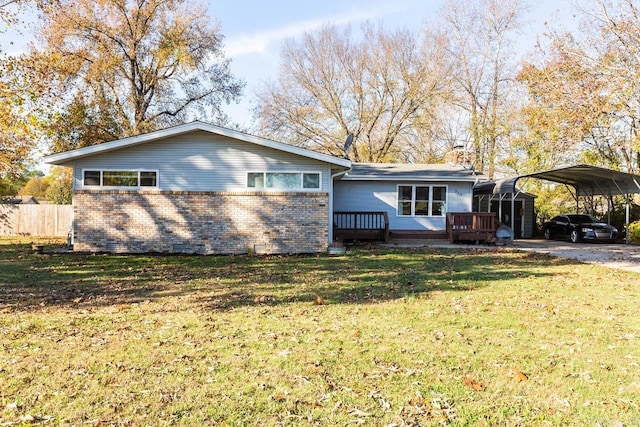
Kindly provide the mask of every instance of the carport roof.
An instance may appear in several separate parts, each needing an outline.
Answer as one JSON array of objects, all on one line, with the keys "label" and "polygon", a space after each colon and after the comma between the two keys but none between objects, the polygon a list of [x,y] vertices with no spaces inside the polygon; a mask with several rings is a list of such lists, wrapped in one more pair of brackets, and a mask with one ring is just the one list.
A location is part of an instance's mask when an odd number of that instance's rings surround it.
[{"label": "carport roof", "polygon": [[526,178],[537,178],[573,186],[578,196],[607,195],[623,195],[640,193],[640,175],[633,174],[587,165],[578,165],[502,179],[478,184],[474,189],[474,194],[492,194],[517,193],[516,184],[519,179]]}]

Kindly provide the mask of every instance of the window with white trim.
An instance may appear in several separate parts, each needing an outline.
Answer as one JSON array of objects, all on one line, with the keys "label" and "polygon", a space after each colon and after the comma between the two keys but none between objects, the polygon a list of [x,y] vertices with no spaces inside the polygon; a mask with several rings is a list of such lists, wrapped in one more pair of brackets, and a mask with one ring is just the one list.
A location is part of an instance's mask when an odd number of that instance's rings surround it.
[{"label": "window with white trim", "polygon": [[446,212],[447,194],[447,186],[423,185],[398,185],[397,194],[397,216],[444,216]]},{"label": "window with white trim", "polygon": [[319,172],[247,172],[247,187],[254,189],[267,189],[288,191],[297,190],[319,190],[321,185],[321,177]]},{"label": "window with white trim", "polygon": [[83,170],[83,186],[88,187],[95,186],[115,188],[157,187],[158,177],[158,171],[115,170]]}]

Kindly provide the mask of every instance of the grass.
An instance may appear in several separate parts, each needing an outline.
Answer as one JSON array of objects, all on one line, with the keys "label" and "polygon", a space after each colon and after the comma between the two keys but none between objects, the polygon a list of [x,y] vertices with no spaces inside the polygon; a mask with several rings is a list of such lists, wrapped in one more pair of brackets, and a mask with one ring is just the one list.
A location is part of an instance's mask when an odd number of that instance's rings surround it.
[{"label": "grass", "polygon": [[[640,280],[637,274],[506,250],[412,250],[360,249],[346,256],[236,257],[79,255],[32,254],[28,240],[0,239],[0,426],[37,424],[70,425],[399,425],[640,425],[640,319],[637,314]],[[61,241],[44,241],[47,249],[58,247]]]}]

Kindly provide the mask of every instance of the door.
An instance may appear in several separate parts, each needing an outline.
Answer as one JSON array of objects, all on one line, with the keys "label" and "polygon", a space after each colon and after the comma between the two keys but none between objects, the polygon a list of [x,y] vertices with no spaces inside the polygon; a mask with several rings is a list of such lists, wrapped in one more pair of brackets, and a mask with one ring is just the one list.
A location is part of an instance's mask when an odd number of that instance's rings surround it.
[{"label": "door", "polygon": [[[514,236],[516,239],[522,237],[522,224],[523,204],[523,200],[515,200],[514,205],[515,218],[514,223]],[[502,218],[498,218],[501,223],[510,227],[511,227],[511,199],[507,200],[502,200]],[[498,214],[499,212],[499,200],[492,200],[491,205],[491,212]]]}]

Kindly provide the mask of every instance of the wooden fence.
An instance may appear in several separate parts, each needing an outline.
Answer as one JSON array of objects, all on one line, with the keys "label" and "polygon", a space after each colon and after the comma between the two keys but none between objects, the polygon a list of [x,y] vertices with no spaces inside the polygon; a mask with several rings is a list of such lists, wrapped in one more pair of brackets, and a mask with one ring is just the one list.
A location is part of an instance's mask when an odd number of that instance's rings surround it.
[{"label": "wooden fence", "polygon": [[73,207],[70,205],[50,205],[42,204],[22,205],[0,204],[0,236],[19,236],[23,235],[38,236],[67,236],[71,228],[73,220]]}]

